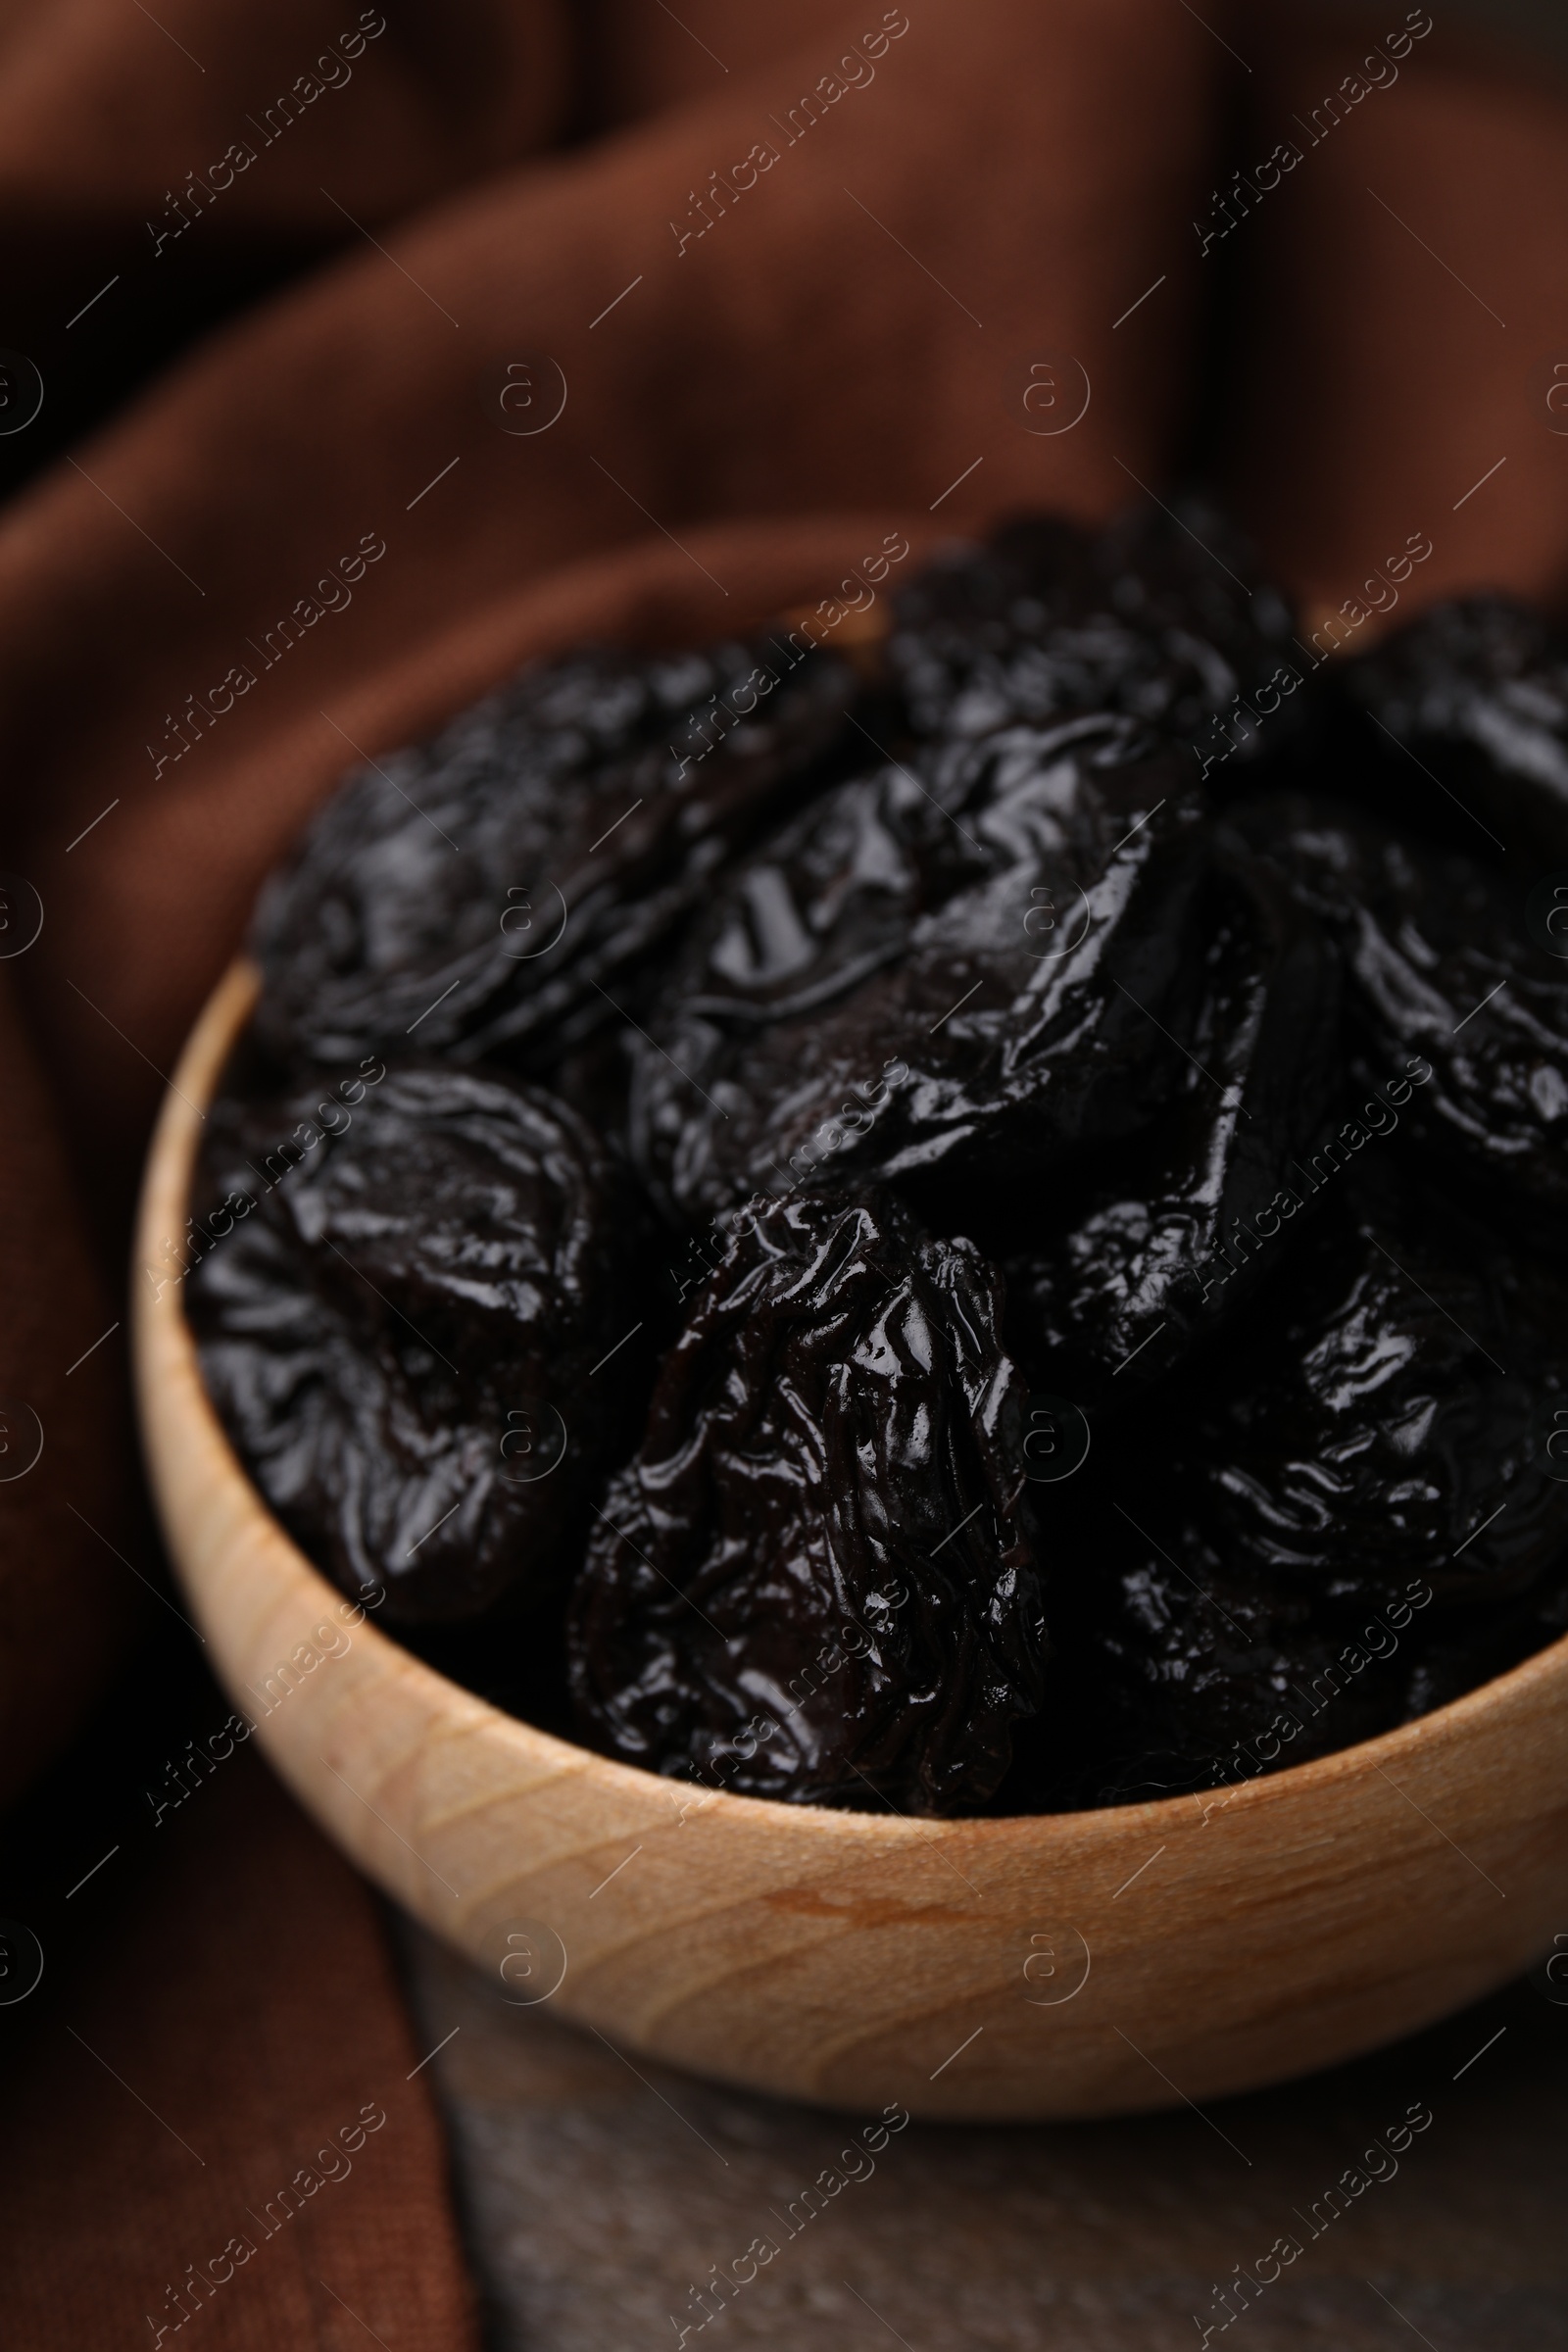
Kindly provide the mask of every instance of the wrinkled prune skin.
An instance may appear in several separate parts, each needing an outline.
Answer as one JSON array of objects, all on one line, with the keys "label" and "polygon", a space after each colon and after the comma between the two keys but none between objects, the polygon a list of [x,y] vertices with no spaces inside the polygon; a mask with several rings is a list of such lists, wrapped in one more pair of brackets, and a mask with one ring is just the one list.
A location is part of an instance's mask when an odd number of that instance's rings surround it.
[{"label": "wrinkled prune skin", "polygon": [[1262,755],[1288,747],[1301,728],[1305,703],[1278,696],[1265,722],[1252,698],[1282,666],[1297,674],[1292,613],[1280,594],[1265,583],[1250,594],[1238,575],[1251,570],[1251,554],[1210,507],[1185,501],[1180,515],[1141,507],[1092,538],[1056,517],[1029,518],[1004,527],[984,545],[940,557],[896,596],[887,660],[917,737],[964,742],[1018,724],[1044,725],[1072,714],[1116,712],[1247,766]]},{"label": "wrinkled prune skin", "polygon": [[1402,1685],[1402,1720],[1411,1720],[1448,1703],[1511,1669],[1568,1634],[1568,1579],[1559,1573],[1549,1576],[1513,1604],[1500,1608],[1487,1604],[1447,1611],[1423,1645],[1414,1651]]},{"label": "wrinkled prune skin", "polygon": [[754,1203],[663,1365],[641,1450],[608,1489],[567,1622],[572,1688],[586,1736],[622,1759],[731,1790],[815,1804],[949,1814],[975,1810],[993,1794],[1008,1766],[1011,1725],[1039,1710],[1043,1662],[1042,1602],[1021,1499],[1022,1383],[999,1345],[1000,1282],[969,1245],[932,1240],[893,1197],[874,1191]]},{"label": "wrinkled prune skin", "polygon": [[1058,1691],[1051,1688],[1032,1754],[1026,1747],[1007,1800],[1019,1810],[1049,1810],[1148,1801],[1246,1781],[1377,1736],[1405,1717],[1403,1679],[1394,1668],[1398,1638],[1372,1618],[1326,1621],[1303,1595],[1261,1586],[1245,1570],[1230,1574],[1216,1555],[1188,1534],[1179,1551],[1113,1519],[1102,1541],[1095,1593],[1053,1619],[1054,1637],[1077,1669]]},{"label": "wrinkled prune skin", "polygon": [[1250,1340],[1226,1354],[1221,1375],[1166,1433],[1169,1481],[1222,1558],[1333,1606],[1377,1607],[1417,1575],[1430,1580],[1438,1604],[1517,1598],[1568,1549],[1568,1487],[1557,1483],[1544,1447],[1555,1404],[1568,1398],[1562,1345],[1568,1326],[1568,1287],[1537,1266],[1521,1267],[1512,1248],[1456,1207],[1415,1190],[1383,1143],[1384,1162],[1335,1177],[1350,1196],[1312,1221]]},{"label": "wrinkled prune skin", "polygon": [[[1568,1372],[1560,1361],[1568,1285],[1521,1266],[1506,1244],[1393,1165],[1396,1147],[1385,1142],[1383,1165],[1337,1172],[1338,1192],[1304,1230],[1282,1276],[1241,1336],[1191,1368],[1182,1396],[1152,1398],[1122,1437],[1115,1466],[1069,1497],[1072,1539],[1099,1556],[1099,1575],[1066,1582],[1052,1623],[1060,1653],[1082,1667],[1078,1736],[1102,1802],[1242,1776],[1350,1744],[1456,1693],[1529,1650],[1529,1630],[1560,1615],[1568,1539],[1568,1486],[1546,1446],[1568,1421]],[[1282,1711],[1293,1727],[1261,1757],[1255,1747]],[[1041,1536],[1055,1557],[1069,1538],[1046,1516]]]},{"label": "wrinkled prune skin", "polygon": [[1234,1315],[1271,1275],[1299,1208],[1298,1160],[1316,1146],[1340,1084],[1338,957],[1323,928],[1240,841],[1223,835],[1202,913],[1202,992],[1177,1098],[1148,1140],[1121,1154],[1117,1175],[1095,1186],[1077,1216],[1045,1215],[1030,1242],[1005,1257],[1009,1337],[1033,1378],[1088,1406],[1129,1406],[1138,1393],[1169,1373],[1225,1316]]},{"label": "wrinkled prune skin", "polygon": [[[941,794],[901,765],[840,786],[743,863],[688,937],[633,1058],[632,1149],[654,1188],[685,1215],[716,1214],[760,1190],[929,1175],[960,1183],[979,1165],[991,1179],[1048,1169],[1073,1147],[1105,1142],[1145,1127],[1175,1087],[1193,1008],[1194,915],[1211,838],[1187,756],[1157,750],[1125,720],[1088,719],[1001,730],[948,763]],[[744,942],[770,938],[783,945],[747,962]]]},{"label": "wrinkled prune skin", "polygon": [[627,1182],[579,1118],[546,1093],[505,1077],[432,1066],[392,1069],[351,1111],[317,1085],[278,1098],[215,1102],[201,1160],[203,1216],[224,1200],[222,1237],[188,1276],[188,1306],[210,1394],[250,1472],[284,1527],[348,1594],[384,1603],[385,1621],[408,1625],[466,1620],[499,1603],[523,1611],[559,1602],[575,1566],[590,1495],[629,1438],[641,1364],[633,1345],[600,1364],[637,1320],[644,1219]]},{"label": "wrinkled prune skin", "polygon": [[508,688],[462,715],[431,743],[365,767],[322,808],[291,864],[270,882],[258,907],[252,944],[265,977],[255,1035],[282,1068],[413,1051],[469,1061],[500,1054],[540,1076],[611,1017],[618,978],[650,954],[710,888],[716,872],[793,786],[802,791],[833,746],[855,688],[853,672],[833,655],[779,637],[657,658],[594,650],[523,671]]},{"label": "wrinkled prune skin", "polygon": [[1357,761],[1357,782],[1391,816],[1423,832],[1441,834],[1474,858],[1533,855],[1555,863],[1568,855],[1568,647],[1543,614],[1502,596],[1482,595],[1438,605],[1359,658],[1338,667],[1337,691],[1358,723],[1359,742],[1345,747]]},{"label": "wrinkled prune skin", "polygon": [[1303,795],[1283,795],[1238,805],[1231,817],[1338,938],[1355,1029],[1355,1074],[1371,1086],[1416,1084],[1398,1103],[1408,1131],[1475,1184],[1499,1191],[1530,1212],[1534,1237],[1560,1246],[1568,1186],[1568,968],[1531,942],[1520,906],[1498,875],[1472,860],[1396,835],[1335,803]]}]

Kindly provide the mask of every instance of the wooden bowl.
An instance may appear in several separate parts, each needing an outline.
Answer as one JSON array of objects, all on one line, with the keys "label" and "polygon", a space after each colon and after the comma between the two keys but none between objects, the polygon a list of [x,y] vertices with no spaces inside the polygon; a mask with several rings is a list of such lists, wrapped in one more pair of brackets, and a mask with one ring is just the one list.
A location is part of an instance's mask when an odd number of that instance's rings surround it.
[{"label": "wooden bowl", "polygon": [[338,1595],[280,1530],[246,1478],[207,1401],[175,1264],[202,1108],[254,999],[255,972],[235,965],[203,1012],[163,1108],[146,1176],[134,1284],[136,1368],[145,1444],[170,1547],[220,1677],[277,1770],[340,1846],[412,1913],[483,1964],[515,2001],[544,1999],[639,2053],[737,2084],[834,2106],[976,2120],[1084,2117],[1210,2099],[1326,2065],[1422,2026],[1510,1978],[1568,1921],[1568,1641],[1436,1713],[1362,1745],[1226,1790],[1076,1815],[937,1823],[803,1808],[698,1790],[600,1757],[505,1715],[416,1660]]}]

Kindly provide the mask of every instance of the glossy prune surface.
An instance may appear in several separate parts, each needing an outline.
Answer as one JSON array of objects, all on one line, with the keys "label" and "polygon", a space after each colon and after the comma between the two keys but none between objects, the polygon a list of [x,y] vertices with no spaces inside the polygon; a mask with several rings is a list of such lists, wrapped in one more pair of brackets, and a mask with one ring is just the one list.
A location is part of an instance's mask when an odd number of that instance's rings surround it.
[{"label": "glossy prune surface", "polygon": [[501,1054],[539,1074],[615,1013],[613,988],[700,901],[731,851],[754,832],[791,783],[810,773],[841,732],[854,675],[835,656],[780,631],[777,636],[655,659],[593,650],[530,669],[455,721],[427,747],[390,755],[359,771],[320,811],[292,862],[266,887],[252,937],[265,981],[255,1025],[259,1042],[282,1066],[416,1052],[468,1060]]},{"label": "glossy prune surface", "polygon": [[1174,1100],[1151,1134],[1119,1152],[1117,1173],[1094,1183],[1084,1203],[1050,1220],[1048,1234],[1004,1254],[1011,1335],[1030,1372],[1084,1403],[1127,1405],[1138,1392],[1168,1374],[1200,1339],[1246,1302],[1272,1269],[1251,1239],[1259,1225],[1272,1238],[1294,1214],[1298,1160],[1316,1146],[1340,1083],[1338,957],[1325,931],[1240,841],[1223,835],[1201,908],[1198,1008]]},{"label": "glossy prune surface", "polygon": [[754,1204],[662,1368],[641,1448],[605,1494],[567,1626],[572,1686],[585,1731],[623,1759],[743,1793],[921,1813],[973,1811],[992,1795],[1008,1766],[1012,1723],[1038,1712],[1044,1657],[1041,1596],[1022,1497],[1023,1383],[999,1345],[999,1279],[967,1244],[933,1241],[891,1195],[875,1192]]},{"label": "glossy prune surface", "polygon": [[1400,824],[1440,835],[1478,858],[1533,857],[1556,862],[1568,842],[1568,649],[1544,615],[1509,598],[1485,594],[1438,605],[1365,655],[1345,663],[1336,680],[1337,692],[1361,724],[1357,780]]},{"label": "glossy prune surface", "polygon": [[1292,794],[1238,806],[1233,819],[1286,878],[1290,889],[1335,933],[1344,962],[1357,1074],[1373,1086],[1426,1069],[1403,1113],[1410,1131],[1474,1184],[1514,1200],[1532,1215],[1535,1236],[1548,1239],[1568,1208],[1568,967],[1532,941],[1519,893],[1476,860],[1399,835],[1333,802]]},{"label": "glossy prune surface", "polygon": [[1439,1604],[1518,1596],[1568,1545],[1568,1489],[1554,1478],[1542,1440],[1568,1389],[1560,1348],[1568,1318],[1568,1289],[1538,1266],[1521,1266],[1507,1242],[1386,1166],[1335,1177],[1352,1196],[1326,1206],[1305,1232],[1262,1320],[1168,1436],[1166,1474],[1226,1557],[1331,1605],[1377,1606],[1417,1574],[1431,1582]]},{"label": "glossy prune surface", "polygon": [[1203,500],[1184,499],[1175,511],[1140,507],[1093,536],[1056,517],[1032,517],[1002,528],[986,545],[940,556],[897,595],[888,662],[919,740],[958,744],[1018,724],[1044,725],[1073,714],[1117,712],[1182,742],[1202,743],[1212,760],[1237,759],[1243,767],[1292,745],[1305,718],[1305,706],[1275,692],[1266,727],[1257,708],[1258,691],[1284,668],[1294,676],[1299,664],[1289,605],[1265,579],[1250,590],[1242,575],[1254,569],[1250,552],[1219,514]]},{"label": "glossy prune surface", "polygon": [[[993,1176],[1047,1168],[1074,1148],[1137,1131],[1175,1089],[1191,1009],[1196,906],[1211,844],[1190,762],[1116,718],[1002,730],[949,764],[940,790],[901,764],[840,786],[747,860],[692,930],[633,1057],[632,1146],[648,1177],[681,1214],[716,1213],[761,1190],[941,1173],[961,1184],[983,1163]],[[778,945],[748,961],[748,943]]]},{"label": "glossy prune surface", "polygon": [[1242,1330],[1192,1364],[1182,1394],[1150,1400],[1119,1437],[1114,1469],[1072,1498],[1074,1535],[1104,1563],[1096,1579],[1074,1585],[1054,1622],[1062,1655],[1076,1654],[1087,1672],[1094,1726],[1081,1740],[1102,1771],[1164,1770],[1176,1786],[1207,1784],[1286,1713],[1281,1761],[1300,1761],[1405,1719],[1428,1654],[1469,1641],[1484,1656],[1490,1634],[1552,1609],[1550,1575],[1568,1548],[1568,1465],[1547,1451],[1554,1431],[1568,1425],[1568,1368],[1561,1355],[1568,1285],[1528,1265],[1477,1219],[1430,1192],[1389,1138],[1364,1144],[1365,1159],[1330,1162],[1319,1201],[1261,1305]]},{"label": "glossy prune surface", "polygon": [[204,1150],[204,1216],[224,1202],[220,1237],[187,1277],[187,1302],[212,1398],[263,1494],[284,1525],[348,1594],[383,1605],[385,1620],[411,1624],[461,1619],[499,1603],[521,1610],[558,1603],[574,1570],[590,1497],[627,1439],[628,1394],[639,1370],[632,1346],[595,1370],[637,1320],[644,1219],[628,1184],[579,1118],[549,1095],[499,1074],[407,1066],[320,1101],[320,1083],[272,1099],[216,1102]]}]

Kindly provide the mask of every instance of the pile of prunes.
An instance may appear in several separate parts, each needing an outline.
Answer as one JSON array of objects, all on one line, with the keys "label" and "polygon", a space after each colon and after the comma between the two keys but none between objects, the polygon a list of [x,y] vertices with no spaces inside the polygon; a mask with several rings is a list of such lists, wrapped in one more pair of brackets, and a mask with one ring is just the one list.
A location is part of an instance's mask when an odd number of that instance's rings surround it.
[{"label": "pile of prunes", "polygon": [[411,1647],[515,1713],[650,1771],[760,1797],[933,1815],[1064,1810],[1225,1786],[1349,1744],[1454,1698],[1568,1631],[1568,650],[1531,611],[1488,595],[1444,606],[1328,665],[1219,516],[1193,501],[1090,535],[1036,517],[940,557],[892,599],[884,636],[788,624],[694,653],[584,652],[528,669],[437,737],[351,776],[264,893],[253,929],[262,995],[207,1122],[186,1295],[211,1394],[250,1477],[304,1551]]}]

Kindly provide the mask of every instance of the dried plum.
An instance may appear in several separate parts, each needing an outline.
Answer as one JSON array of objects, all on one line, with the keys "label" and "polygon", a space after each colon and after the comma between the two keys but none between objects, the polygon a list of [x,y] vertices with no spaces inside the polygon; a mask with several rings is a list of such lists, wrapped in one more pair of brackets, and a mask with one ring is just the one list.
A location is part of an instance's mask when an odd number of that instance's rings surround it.
[{"label": "dried plum", "polygon": [[1294,684],[1273,699],[1267,726],[1257,707],[1258,691],[1284,667],[1293,682],[1298,673],[1291,609],[1267,582],[1249,592],[1238,575],[1252,560],[1221,517],[1200,501],[1186,501],[1180,514],[1141,507],[1092,539],[1055,517],[1031,517],[1004,527],[982,548],[961,547],[937,560],[898,594],[887,661],[918,738],[971,740],[1007,726],[1047,724],[1072,714],[1116,712],[1157,728],[1179,741],[1206,743],[1212,760],[1238,758],[1245,768],[1262,754],[1291,747],[1305,715]]},{"label": "dried plum", "polygon": [[1438,1198],[1416,1194],[1384,1143],[1384,1169],[1347,1170],[1335,1180],[1354,1197],[1313,1220],[1249,1343],[1226,1354],[1221,1377],[1164,1433],[1167,1474],[1224,1560],[1333,1605],[1376,1606],[1416,1574],[1429,1578],[1440,1603],[1517,1597],[1568,1548],[1568,1486],[1558,1484],[1544,1449],[1555,1403],[1568,1400],[1560,1339],[1568,1323],[1568,1287],[1520,1262],[1509,1245]]},{"label": "dried plum", "polygon": [[1338,671],[1337,689],[1358,721],[1359,742],[1345,747],[1357,761],[1357,783],[1399,821],[1426,833],[1440,833],[1475,857],[1530,854],[1555,862],[1568,855],[1568,646],[1544,616],[1507,598],[1485,594],[1440,605]]},{"label": "dried plum", "polygon": [[1099,1531],[1097,1586],[1052,1621],[1059,1656],[1073,1658],[1075,1672],[1050,1692],[1040,1735],[1024,1752],[1010,1800],[1017,1810],[1138,1802],[1245,1781],[1376,1736],[1404,1718],[1407,1660],[1395,1667],[1402,1629],[1418,1623],[1424,1588],[1419,1581],[1387,1611],[1326,1620],[1302,1592],[1282,1592],[1244,1570],[1232,1573],[1189,1529],[1160,1542],[1125,1516]]},{"label": "dried plum", "polygon": [[[761,1189],[914,1176],[939,1167],[956,1179],[1039,1171],[1075,1147],[1135,1132],[1174,1091],[1192,1004],[1177,1004],[1195,953],[1194,912],[1210,838],[1186,757],[1158,752],[1125,720],[1088,719],[1004,730],[978,743],[930,789],[903,767],[844,784],[742,864],[693,930],[634,1054],[632,1146],[652,1181],[685,1213],[718,1212]],[[744,956],[760,895],[793,956]]]},{"label": "dried plum", "polygon": [[385,1592],[385,1619],[410,1624],[466,1619],[500,1601],[520,1609],[559,1600],[575,1566],[590,1494],[629,1436],[641,1362],[631,1345],[602,1362],[636,1321],[642,1215],[625,1180],[579,1118],[542,1091],[499,1075],[407,1066],[319,1102],[320,1085],[283,1097],[215,1103],[203,1152],[202,1227],[220,1236],[188,1276],[189,1305],[209,1391],[265,1497],[305,1549],[354,1597]]},{"label": "dried plum", "polygon": [[1035,1213],[1030,1239],[1004,1258],[1009,1294],[1008,1331],[1029,1370],[1086,1404],[1129,1403],[1134,1393],[1165,1375],[1199,1339],[1256,1291],[1300,1205],[1298,1157],[1311,1154],[1342,1079],[1338,1048],[1338,960],[1327,935],[1240,843],[1225,842],[1205,900],[1202,992],[1178,1098],[1146,1143],[1119,1152],[1117,1173],[1095,1184],[1077,1215]]},{"label": "dried plum", "polygon": [[705,894],[729,852],[758,828],[780,795],[808,777],[841,733],[854,673],[832,654],[782,636],[656,658],[592,651],[525,670],[505,690],[462,715],[429,745],[370,763],[325,804],[293,861],[265,889],[252,939],[265,977],[256,1037],[283,1067],[414,1052],[470,1061],[502,1052],[539,1076],[615,1011],[604,989],[655,948]]},{"label": "dried plum", "polygon": [[[1084,1665],[1082,1743],[1121,1795],[1143,1779],[1195,1787],[1224,1776],[1283,1710],[1293,1727],[1250,1772],[1340,1747],[1429,1706],[1434,1674],[1455,1695],[1466,1646],[1482,1671],[1495,1633],[1501,1664],[1512,1664],[1522,1628],[1559,1610],[1568,1535],[1568,1485],[1547,1447],[1568,1418],[1568,1377],[1559,1361],[1568,1287],[1521,1266],[1507,1245],[1393,1166],[1346,1170],[1247,1332],[1191,1371],[1182,1399],[1152,1399],[1122,1435],[1113,1464],[1072,1494],[1072,1537],[1102,1563],[1097,1577],[1075,1580],[1052,1619],[1061,1652]],[[1068,1540],[1047,1521],[1042,1540]]]},{"label": "dried plum", "polygon": [[1023,1387],[999,1343],[999,1279],[966,1244],[931,1240],[893,1197],[873,1190],[853,1196],[792,1197],[749,1211],[660,1373],[642,1448],[606,1494],[568,1623],[572,1685],[587,1735],[621,1758],[742,1792],[824,1804],[944,1813],[972,1810],[990,1798],[1008,1765],[1010,1727],[1040,1707],[1043,1649],[1040,1592],[1021,1503]]},{"label": "dried plum", "polygon": [[1278,865],[1298,897],[1334,930],[1341,946],[1358,1045],[1357,1075],[1373,1085],[1422,1072],[1403,1111],[1411,1136],[1439,1152],[1475,1182],[1498,1188],[1532,1212],[1535,1238],[1550,1242],[1568,1203],[1568,970],[1531,941],[1519,906],[1500,877],[1473,860],[1403,838],[1333,802],[1293,794],[1238,806],[1233,819]]}]

